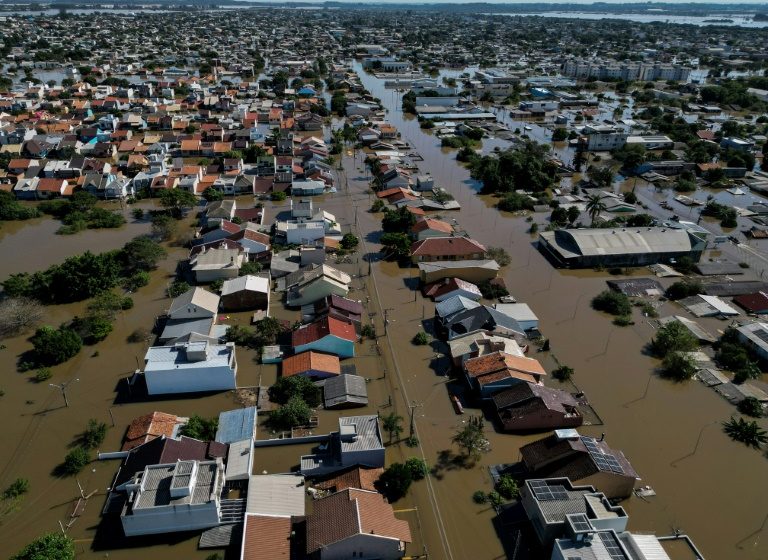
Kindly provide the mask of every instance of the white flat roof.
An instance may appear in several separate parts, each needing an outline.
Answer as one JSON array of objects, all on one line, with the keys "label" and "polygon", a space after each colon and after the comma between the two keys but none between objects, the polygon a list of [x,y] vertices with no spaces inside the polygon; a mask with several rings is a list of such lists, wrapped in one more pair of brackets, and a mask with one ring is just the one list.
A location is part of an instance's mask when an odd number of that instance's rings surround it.
[{"label": "white flat roof", "polygon": [[305,515],[305,494],[304,477],[292,474],[268,474],[266,475],[254,475],[250,476],[247,498],[246,513],[287,517]]}]

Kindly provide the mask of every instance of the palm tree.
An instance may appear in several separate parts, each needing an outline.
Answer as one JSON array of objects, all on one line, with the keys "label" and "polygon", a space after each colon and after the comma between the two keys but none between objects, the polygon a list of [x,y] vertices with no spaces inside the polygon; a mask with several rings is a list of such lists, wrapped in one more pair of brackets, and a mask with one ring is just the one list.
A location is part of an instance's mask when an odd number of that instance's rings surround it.
[{"label": "palm tree", "polygon": [[592,225],[594,225],[596,218],[607,208],[601,197],[599,193],[587,196],[586,209],[590,217]]},{"label": "palm tree", "polygon": [[403,417],[392,412],[387,415],[382,417],[382,422],[383,428],[389,435],[389,442],[392,443],[394,439],[399,437],[403,430],[401,423],[403,421]]},{"label": "palm tree", "polygon": [[734,419],[732,416],[729,421],[723,423],[724,432],[733,440],[741,442],[750,447],[759,448],[763,444],[768,442],[768,434],[765,429],[760,428],[756,421],[747,421],[743,418]]}]

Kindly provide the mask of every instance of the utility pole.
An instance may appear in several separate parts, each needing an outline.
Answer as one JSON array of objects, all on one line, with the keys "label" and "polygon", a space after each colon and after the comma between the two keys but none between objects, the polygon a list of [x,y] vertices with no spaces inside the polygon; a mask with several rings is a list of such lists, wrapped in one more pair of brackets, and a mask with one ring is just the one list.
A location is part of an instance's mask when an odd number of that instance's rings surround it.
[{"label": "utility pole", "polygon": [[414,438],[415,428],[415,409],[422,406],[422,404],[418,404],[413,402],[409,405],[410,411],[410,438]]},{"label": "utility pole", "polygon": [[69,407],[68,397],[66,391],[68,386],[73,382],[78,382],[80,378],[76,378],[61,384],[56,384],[50,383],[49,386],[60,390],[63,396],[65,403],[65,407]]},{"label": "utility pole", "polygon": [[388,312],[394,310],[394,308],[388,308],[383,310],[384,314],[384,328],[385,336],[387,335],[388,325],[390,321],[388,317]]}]

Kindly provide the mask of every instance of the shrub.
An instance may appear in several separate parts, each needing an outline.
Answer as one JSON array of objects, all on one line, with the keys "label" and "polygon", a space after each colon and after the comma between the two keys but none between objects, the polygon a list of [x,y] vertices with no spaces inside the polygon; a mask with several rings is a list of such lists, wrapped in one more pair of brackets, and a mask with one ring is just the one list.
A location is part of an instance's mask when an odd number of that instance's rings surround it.
[{"label": "shrub", "polygon": [[74,542],[71,538],[61,533],[57,532],[47,534],[35,540],[19,552],[10,558],[10,560],[75,560],[75,554]]},{"label": "shrub", "polygon": [[218,418],[209,418],[207,419],[195,414],[190,417],[188,422],[180,428],[180,434],[192,438],[202,441],[211,441],[215,440],[216,432],[218,428]]},{"label": "shrub", "polygon": [[260,262],[244,262],[239,271],[239,276],[253,275],[257,274],[264,269]]},{"label": "shrub", "polygon": [[290,377],[280,377],[274,385],[269,388],[269,396],[271,401],[281,404],[287,404],[290,399],[294,397],[299,397],[310,407],[320,406],[321,398],[321,392],[318,386],[313,383],[309,378],[302,376],[292,376]]},{"label": "shrub", "polygon": [[415,345],[427,345],[430,339],[429,335],[425,331],[421,331],[413,337],[412,342]]},{"label": "shrub", "polygon": [[354,248],[359,244],[359,240],[354,234],[350,233],[345,233],[340,243],[341,247],[346,250],[350,250]]},{"label": "shrub", "polygon": [[487,496],[488,500],[493,507],[498,507],[503,504],[504,500],[500,493],[496,491],[491,491],[493,492],[489,492]]},{"label": "shrub", "polygon": [[90,455],[87,449],[80,447],[76,447],[69,452],[65,457],[63,464],[61,466],[61,473],[68,475],[74,475],[79,473],[90,461]]},{"label": "shrub", "polygon": [[497,299],[501,297],[509,295],[509,293],[504,286],[487,280],[477,285],[479,289],[483,298],[492,300]]},{"label": "shrub", "polygon": [[614,325],[623,327],[628,326],[635,324],[630,315],[621,315],[614,318],[612,322]]},{"label": "shrub", "polygon": [[474,503],[479,504],[483,504],[487,503],[488,499],[487,495],[484,491],[480,490],[476,490],[472,495],[472,499]]},{"label": "shrub", "polygon": [[552,371],[552,376],[556,379],[560,381],[567,381],[573,376],[574,372],[573,368],[568,366],[562,365]]},{"label": "shrub", "polygon": [[35,382],[40,383],[48,380],[52,378],[53,374],[50,368],[46,367],[38,369],[34,377],[33,378]]},{"label": "shrub", "polygon": [[143,219],[145,213],[143,209],[139,208],[133,208],[131,212],[134,219],[139,220]]},{"label": "shrub", "polygon": [[628,316],[631,312],[631,305],[628,297],[624,294],[610,290],[605,290],[596,296],[592,301],[592,307],[597,310],[620,316]]},{"label": "shrub", "polygon": [[762,404],[756,397],[747,397],[739,402],[738,407],[739,412],[748,416],[756,418],[761,418],[765,412]]},{"label": "shrub", "polygon": [[190,289],[190,286],[187,282],[179,280],[175,280],[169,287],[167,291],[170,298],[176,298]]},{"label": "shrub", "polygon": [[136,328],[127,338],[128,343],[139,343],[144,341],[148,339],[151,334],[147,329],[143,328]]},{"label": "shrub", "polygon": [[669,352],[664,358],[662,362],[662,373],[664,376],[677,381],[682,381],[691,379],[696,372],[696,367],[691,357],[686,354],[679,352]]},{"label": "shrub", "polygon": [[25,494],[29,491],[30,484],[28,479],[22,478],[17,478],[2,494],[3,499],[15,499]]},{"label": "shrub", "polygon": [[380,212],[384,209],[385,205],[385,203],[380,199],[376,199],[373,203],[371,207],[371,212],[376,213]]},{"label": "shrub", "polygon": [[361,329],[361,336],[365,338],[375,339],[376,337],[375,327],[371,324],[364,324]]},{"label": "shrub", "polygon": [[293,396],[283,405],[275,411],[270,414],[269,420],[269,424],[276,429],[287,429],[308,424],[311,414],[311,410],[308,404],[301,398],[297,396]]},{"label": "shrub", "polygon": [[519,490],[518,485],[515,479],[509,475],[502,475],[499,479],[495,486],[495,490],[503,497],[509,500],[516,499],[519,495]]},{"label": "shrub", "polygon": [[494,260],[501,266],[506,266],[510,264],[511,258],[508,252],[504,249],[500,247],[490,247],[487,251],[487,257]]},{"label": "shrub", "polygon": [[138,271],[126,278],[123,284],[123,288],[129,292],[135,292],[138,288],[143,287],[149,284],[150,278],[150,274],[146,271]]},{"label": "shrub", "polygon": [[95,449],[102,444],[106,436],[107,430],[107,424],[92,418],[88,422],[85,430],[82,436],[82,444],[85,449]]},{"label": "shrub", "polygon": [[406,460],[405,465],[409,470],[414,481],[415,480],[420,480],[424,478],[428,473],[428,468],[427,464],[423,459],[416,457],[412,457]]},{"label": "shrub", "polygon": [[286,200],[287,196],[285,192],[279,191],[275,191],[277,192],[272,192],[270,196],[272,201],[282,201]]}]

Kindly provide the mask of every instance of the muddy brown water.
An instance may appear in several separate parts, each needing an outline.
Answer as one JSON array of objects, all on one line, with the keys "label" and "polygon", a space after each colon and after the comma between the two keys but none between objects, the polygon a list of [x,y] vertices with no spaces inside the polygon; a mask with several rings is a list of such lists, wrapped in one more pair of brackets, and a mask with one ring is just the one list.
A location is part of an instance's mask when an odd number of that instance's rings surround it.
[{"label": "muddy brown water", "polygon": [[[506,247],[513,260],[502,272],[512,294],[533,308],[558,360],[575,368],[575,383],[585,392],[605,424],[581,429],[592,436],[605,432],[610,446],[623,450],[643,479],[659,493],[647,502],[634,497],[621,503],[630,513],[630,530],[668,534],[679,528],[691,536],[708,559],[759,560],[767,557],[763,524],[768,488],[764,483],[766,460],[760,453],[730,441],[717,425],[735,412],[732,406],[698,382],[673,384],[652,374],[658,362],[641,352],[654,330],[635,310],[635,325],[623,329],[589,308],[589,299],[605,288],[606,275],[592,271],[561,271],[553,269],[536,250],[525,219],[497,212],[490,197],[475,195],[477,184],[413,122],[404,121],[382,93],[375,90],[365,76],[366,85],[390,108],[389,117],[424,158],[421,170],[430,172],[462,205],[462,210],[446,215],[483,244]],[[413,405],[420,448],[393,445],[388,455],[389,462],[423,454],[437,474],[415,484],[409,496],[395,504],[399,517],[409,520],[414,537],[409,554],[429,550],[430,558],[485,559],[506,557],[493,523],[494,510],[471,502],[474,490],[490,490],[489,464],[517,461],[520,446],[541,436],[509,436],[486,429],[493,449],[471,468],[460,467],[450,460],[457,451],[449,439],[467,416],[456,416],[448,398],[447,360],[430,347],[415,347],[409,342],[434,312],[433,304],[411,290],[414,271],[378,261],[373,264],[373,276],[367,276],[367,262],[359,261],[337,266],[357,275],[351,297],[372,297],[368,309],[380,335],[381,359],[370,340],[360,345],[354,363],[368,382],[370,404],[349,414],[395,411],[403,417],[407,436],[409,405]],[[0,405],[5,453],[0,456],[0,486],[4,488],[16,477],[30,478],[31,490],[16,510],[0,516],[0,551],[9,555],[43,532],[67,523],[79,491],[74,478],[55,478],[51,473],[89,417],[111,423],[110,407],[115,420],[102,449],[118,449],[127,424],[135,417],[157,409],[181,415],[201,414],[207,417],[237,406],[231,393],[115,405],[115,386],[134,370],[144,353],[145,344],[128,344],[125,337],[138,327],[148,328],[169,303],[163,292],[185,250],[172,249],[149,285],[134,295],[136,306],[118,319],[113,333],[96,347],[84,349],[75,359],[54,369],[53,383],[80,378],[69,387],[70,407],[64,409],[60,393],[15,371],[16,356],[30,346],[24,337],[6,340],[0,355],[3,395]],[[93,462],[78,478],[85,492],[98,491],[68,532],[76,541],[79,558],[204,558],[211,552],[196,550],[198,537],[185,535],[152,546],[138,539],[139,548],[108,550],[92,545],[104,496],[118,465],[115,461]],[[337,215],[340,223],[360,232],[365,242],[360,252],[376,252],[380,217],[366,212],[371,203],[359,155],[344,160],[349,189],[317,199],[317,205]],[[259,449],[254,456],[254,472],[284,472],[294,467],[310,445]],[[270,384],[277,377],[277,367],[255,364],[252,352],[238,351],[240,385]],[[46,322],[56,324],[83,310],[83,304],[47,308]],[[336,427],[338,413],[320,410],[318,431],[326,432]],[[299,318],[296,311],[283,310],[275,297],[272,311],[285,320]],[[102,232],[87,232],[98,250],[120,247],[102,245]],[[660,314],[684,314],[676,304],[665,303]],[[16,251],[5,242],[10,232],[0,242],[0,254],[11,256]],[[383,337],[382,309],[388,309],[392,321]],[[711,332],[725,327],[725,323],[709,319],[703,322]],[[48,264],[62,259],[64,253],[48,253]],[[229,322],[246,324],[247,316],[238,313]],[[43,268],[21,262],[15,271]],[[541,356],[549,368],[553,357]],[[270,435],[260,425],[260,438]],[[543,226],[544,216],[536,215],[535,220]]]}]

